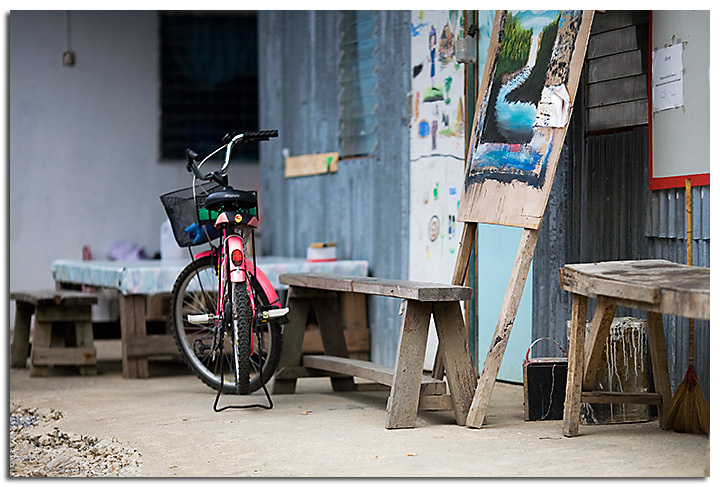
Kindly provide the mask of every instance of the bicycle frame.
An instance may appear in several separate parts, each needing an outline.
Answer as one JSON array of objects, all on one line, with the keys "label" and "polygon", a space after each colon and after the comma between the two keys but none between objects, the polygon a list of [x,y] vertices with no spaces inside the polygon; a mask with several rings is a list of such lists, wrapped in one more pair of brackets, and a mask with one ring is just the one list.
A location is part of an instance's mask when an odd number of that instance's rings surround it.
[{"label": "bicycle frame", "polygon": [[[263,271],[255,266],[252,261],[243,258],[243,266],[235,266],[236,272],[244,276],[248,273],[255,278],[269,300],[271,305],[279,305],[280,299],[271,282]],[[217,253],[221,249],[212,249],[197,253],[193,257],[197,259]],[[227,268],[227,264],[223,265],[224,259],[220,260],[222,255],[218,255],[218,269],[222,269]],[[244,258],[244,246],[239,248],[243,253]],[[234,240],[238,236],[230,237]],[[231,261],[229,265],[233,265]],[[242,241],[239,242],[242,246]],[[220,304],[222,301],[218,301]]]}]

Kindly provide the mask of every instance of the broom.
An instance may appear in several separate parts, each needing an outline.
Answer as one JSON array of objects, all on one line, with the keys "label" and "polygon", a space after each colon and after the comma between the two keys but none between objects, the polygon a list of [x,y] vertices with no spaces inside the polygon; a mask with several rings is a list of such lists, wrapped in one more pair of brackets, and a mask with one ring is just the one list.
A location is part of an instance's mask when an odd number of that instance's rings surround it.
[{"label": "broom", "polygon": [[[686,372],[684,379],[676,389],[669,406],[667,417],[668,423],[674,431],[709,435],[710,412],[708,404],[699,383],[698,375],[694,366],[694,318],[689,318],[689,366]],[[691,188],[690,179],[686,179],[686,209],[687,231],[687,253],[688,265],[692,265],[692,227]]]}]

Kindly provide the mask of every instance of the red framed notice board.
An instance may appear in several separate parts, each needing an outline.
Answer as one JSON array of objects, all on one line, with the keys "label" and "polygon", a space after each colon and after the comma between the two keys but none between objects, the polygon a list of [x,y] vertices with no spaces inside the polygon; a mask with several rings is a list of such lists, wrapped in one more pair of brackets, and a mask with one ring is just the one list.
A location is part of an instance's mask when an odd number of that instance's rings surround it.
[{"label": "red framed notice board", "polygon": [[710,11],[664,10],[651,12],[649,35],[649,70],[649,188],[653,190],[684,187],[686,178],[690,178],[693,186],[710,185]]}]

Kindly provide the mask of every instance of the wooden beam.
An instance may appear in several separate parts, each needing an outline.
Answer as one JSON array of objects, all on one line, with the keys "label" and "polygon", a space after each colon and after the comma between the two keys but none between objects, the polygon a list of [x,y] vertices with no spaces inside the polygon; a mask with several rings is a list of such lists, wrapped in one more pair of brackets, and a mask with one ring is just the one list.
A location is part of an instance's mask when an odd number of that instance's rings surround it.
[{"label": "wooden beam", "polygon": [[155,334],[151,335],[142,335],[130,336],[125,339],[126,354],[128,358],[146,358],[152,356],[179,356],[180,353],[172,335],[160,334]]},{"label": "wooden beam", "polygon": [[613,303],[600,299],[598,302],[588,336],[587,336],[584,355],[585,356],[583,386],[583,390],[589,391],[594,389],[598,369],[603,357],[603,350],[608,337],[617,306]]},{"label": "wooden beam", "polygon": [[662,396],[658,393],[635,393],[609,392],[591,391],[589,392],[582,392],[581,399],[581,403],[604,404],[639,404],[662,405]]},{"label": "wooden beam", "polygon": [[464,286],[425,282],[365,277],[338,276],[334,274],[320,273],[299,273],[295,274],[280,274],[279,281],[284,284],[294,287],[320,288],[325,290],[377,295],[425,302],[469,300],[472,296],[472,289]]},{"label": "wooden beam", "polygon": [[487,354],[468,415],[466,426],[480,429],[486,415],[490,399],[518,309],[538,238],[539,230],[526,228],[523,232],[513,268],[502,306],[501,312],[489,350]]},{"label": "wooden beam", "polygon": [[[376,363],[360,360],[323,355],[307,355],[302,358],[304,367],[307,370],[308,376],[322,375],[313,371],[317,370],[350,376],[358,377],[389,386],[392,385],[394,372],[392,367]],[[426,375],[422,375],[421,380],[421,395],[440,395],[446,392],[445,382],[436,380]],[[297,372],[303,372],[301,369]]]},{"label": "wooden beam", "polygon": [[303,176],[323,174],[333,172],[337,172],[338,168],[339,153],[335,152],[330,153],[314,154],[289,157],[285,157],[285,177],[288,178]]}]

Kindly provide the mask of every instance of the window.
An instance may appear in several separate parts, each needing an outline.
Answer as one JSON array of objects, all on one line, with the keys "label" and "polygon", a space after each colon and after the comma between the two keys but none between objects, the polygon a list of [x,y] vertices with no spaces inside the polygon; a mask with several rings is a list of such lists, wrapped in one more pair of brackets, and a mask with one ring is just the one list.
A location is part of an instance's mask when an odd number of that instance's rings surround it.
[{"label": "window", "polygon": [[[170,160],[185,159],[184,150],[189,147],[204,155],[219,147],[223,135],[234,130],[258,130],[257,24],[255,12],[226,13],[168,12],[160,15],[161,113],[160,144],[161,158]],[[257,143],[238,146],[233,155],[256,159],[258,155]]]},{"label": "window", "polygon": [[342,11],[340,15],[339,106],[339,145],[340,157],[355,156],[373,154],[377,147],[377,122],[376,118],[377,102],[377,24],[373,11]]}]

